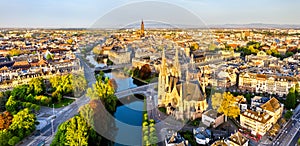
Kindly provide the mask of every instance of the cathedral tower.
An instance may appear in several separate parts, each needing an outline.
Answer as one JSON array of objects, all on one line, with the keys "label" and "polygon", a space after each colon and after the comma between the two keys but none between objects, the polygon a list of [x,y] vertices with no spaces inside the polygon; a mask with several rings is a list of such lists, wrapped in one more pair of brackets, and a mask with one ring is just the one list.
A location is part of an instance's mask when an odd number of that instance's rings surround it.
[{"label": "cathedral tower", "polygon": [[142,19],[141,26],[141,37],[144,37],[145,36],[144,31],[144,23]]},{"label": "cathedral tower", "polygon": [[165,95],[165,92],[167,87],[169,83],[168,72],[167,64],[165,54],[165,49],[163,49],[162,56],[162,61],[161,63],[159,76],[158,81],[158,100],[162,100],[162,101],[163,103],[165,99],[164,100]]}]

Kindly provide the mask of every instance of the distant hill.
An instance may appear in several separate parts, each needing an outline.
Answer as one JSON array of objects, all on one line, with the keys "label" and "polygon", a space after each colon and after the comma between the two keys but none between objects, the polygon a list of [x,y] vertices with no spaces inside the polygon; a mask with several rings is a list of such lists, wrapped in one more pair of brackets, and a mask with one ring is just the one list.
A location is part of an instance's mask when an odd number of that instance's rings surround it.
[{"label": "distant hill", "polygon": [[[259,23],[241,24],[226,24],[214,25],[200,26],[188,25],[172,24],[162,23],[153,21],[149,22],[145,21],[145,26],[146,30],[148,28],[170,28],[256,28],[260,29],[265,28],[277,28],[288,29],[286,28],[300,29],[300,25],[292,24],[269,24]],[[135,28],[140,28],[140,23],[132,23],[134,24],[130,24],[122,28],[130,29]]]},{"label": "distant hill", "polygon": [[212,28],[285,28],[285,29],[287,28],[300,29],[300,25],[292,24],[272,24],[256,23],[252,23],[248,24],[230,24],[214,25],[210,25],[207,27]]}]

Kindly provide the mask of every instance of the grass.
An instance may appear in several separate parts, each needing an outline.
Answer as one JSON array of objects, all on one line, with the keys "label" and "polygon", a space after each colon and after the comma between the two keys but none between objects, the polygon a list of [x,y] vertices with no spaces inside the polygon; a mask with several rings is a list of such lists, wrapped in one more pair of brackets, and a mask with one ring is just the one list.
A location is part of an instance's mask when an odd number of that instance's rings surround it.
[{"label": "grass", "polygon": [[158,108],[160,112],[161,110],[161,112],[166,114],[166,108],[164,107],[160,107]]},{"label": "grass", "polygon": [[[68,105],[75,101],[74,99],[62,98],[61,102],[57,103],[54,103],[54,108],[60,108]],[[49,104],[48,107],[53,107],[52,104]]]}]

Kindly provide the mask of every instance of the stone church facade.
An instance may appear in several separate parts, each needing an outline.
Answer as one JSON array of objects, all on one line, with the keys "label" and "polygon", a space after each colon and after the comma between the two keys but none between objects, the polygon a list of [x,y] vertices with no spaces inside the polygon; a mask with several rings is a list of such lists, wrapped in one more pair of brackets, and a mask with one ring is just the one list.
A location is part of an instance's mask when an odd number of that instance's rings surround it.
[{"label": "stone church facade", "polygon": [[179,62],[178,49],[176,49],[175,57],[172,65],[168,65],[166,59],[164,50],[163,52],[158,82],[158,105],[161,107],[165,107],[167,114],[172,115],[177,119],[183,120],[187,119],[191,119],[193,120],[201,117],[203,112],[208,108],[208,105],[205,97],[205,87],[201,87],[198,80],[189,79],[195,75],[191,75],[187,68],[186,74],[185,72],[186,77],[185,82],[182,78],[181,66]]}]

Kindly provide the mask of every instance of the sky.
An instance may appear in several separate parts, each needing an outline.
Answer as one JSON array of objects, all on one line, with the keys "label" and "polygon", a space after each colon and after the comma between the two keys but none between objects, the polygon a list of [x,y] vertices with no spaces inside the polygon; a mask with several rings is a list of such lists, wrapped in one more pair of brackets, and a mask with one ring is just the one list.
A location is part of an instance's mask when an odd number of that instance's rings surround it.
[{"label": "sky", "polygon": [[132,0],[1,0],[0,17],[0,27],[40,27],[38,28],[47,27],[61,28],[80,27],[90,27],[99,22],[106,25],[110,25],[123,26],[132,22],[141,20],[142,19],[169,22],[176,24],[180,23],[193,24],[199,22],[208,25],[231,24],[268,23],[266,24],[295,24],[300,25],[300,0],[211,0],[158,0],[154,1]]}]

